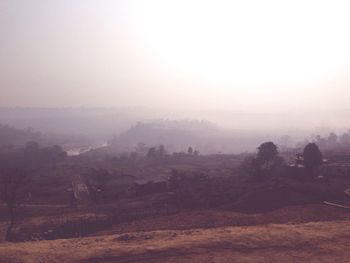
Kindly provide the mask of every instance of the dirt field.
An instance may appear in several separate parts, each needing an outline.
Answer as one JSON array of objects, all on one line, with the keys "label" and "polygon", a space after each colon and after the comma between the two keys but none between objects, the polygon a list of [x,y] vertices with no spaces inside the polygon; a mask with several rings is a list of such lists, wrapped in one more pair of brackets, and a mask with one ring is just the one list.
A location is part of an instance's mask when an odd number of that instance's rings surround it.
[{"label": "dirt field", "polygon": [[0,244],[0,262],[15,263],[13,262],[34,263],[43,262],[47,263],[54,262],[83,262],[87,263],[110,262],[117,262],[121,263],[128,262],[189,262],[193,263],[200,262],[347,262],[350,257],[350,221],[335,221],[331,222],[316,222],[300,224],[273,224],[261,226],[239,227],[228,227],[209,229],[197,229],[181,231],[156,231],[82,238],[78,239],[66,239],[50,241],[20,243],[14,244],[6,243]]}]

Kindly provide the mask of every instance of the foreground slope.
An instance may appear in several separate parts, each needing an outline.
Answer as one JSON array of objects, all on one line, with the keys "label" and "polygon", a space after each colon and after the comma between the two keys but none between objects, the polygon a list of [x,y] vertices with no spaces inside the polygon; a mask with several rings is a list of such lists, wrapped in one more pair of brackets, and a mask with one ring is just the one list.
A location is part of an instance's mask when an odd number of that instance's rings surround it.
[{"label": "foreground slope", "polygon": [[0,245],[0,262],[22,262],[26,263],[49,262],[163,262],[302,262],[347,262],[350,257],[350,221],[320,222],[316,222],[300,224],[273,224],[261,226],[237,227],[226,227],[210,229],[203,229],[143,232],[118,235],[110,235],[73,239],[66,239],[50,241],[32,242],[12,244],[4,243]]}]

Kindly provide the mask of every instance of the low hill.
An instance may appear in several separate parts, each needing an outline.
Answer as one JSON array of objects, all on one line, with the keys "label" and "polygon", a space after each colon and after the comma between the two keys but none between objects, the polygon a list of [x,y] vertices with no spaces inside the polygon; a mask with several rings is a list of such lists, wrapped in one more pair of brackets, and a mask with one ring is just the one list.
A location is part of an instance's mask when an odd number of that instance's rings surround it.
[{"label": "low hill", "polygon": [[163,119],[144,122],[139,122],[127,130],[111,140],[109,144],[131,151],[135,151],[135,147],[140,143],[150,146],[164,145],[169,153],[182,151],[186,152],[189,146],[203,154],[228,153],[239,153],[247,151],[254,151],[259,142],[270,139],[270,136],[256,134],[252,135],[247,132],[232,130],[226,130],[208,121],[190,120],[161,120]]}]

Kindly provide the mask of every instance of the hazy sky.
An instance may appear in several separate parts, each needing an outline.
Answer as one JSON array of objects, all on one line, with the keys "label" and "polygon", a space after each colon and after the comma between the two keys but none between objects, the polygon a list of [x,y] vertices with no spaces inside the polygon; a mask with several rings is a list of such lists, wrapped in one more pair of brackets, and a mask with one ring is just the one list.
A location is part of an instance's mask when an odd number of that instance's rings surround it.
[{"label": "hazy sky", "polygon": [[158,0],[120,1],[114,0],[0,0],[0,106],[137,106],[203,109],[233,109],[276,110],[341,109],[348,108],[350,96],[350,1],[326,1],[315,0],[271,1],[178,0],[174,1]]}]

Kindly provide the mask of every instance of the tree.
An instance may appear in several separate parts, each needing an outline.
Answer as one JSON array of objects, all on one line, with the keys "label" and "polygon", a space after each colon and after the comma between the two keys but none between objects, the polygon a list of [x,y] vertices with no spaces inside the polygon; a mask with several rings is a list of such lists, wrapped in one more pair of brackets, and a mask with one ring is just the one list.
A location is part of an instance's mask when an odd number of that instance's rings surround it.
[{"label": "tree", "polygon": [[6,233],[6,240],[11,240],[11,236],[15,221],[15,210],[19,203],[23,201],[28,192],[27,190],[30,177],[41,168],[43,164],[53,165],[55,161],[57,161],[65,156],[65,153],[58,147],[53,147],[42,149],[40,149],[38,144],[34,142],[30,142],[22,149],[8,148],[0,151],[0,200],[5,203],[9,212],[9,224]]},{"label": "tree", "polygon": [[147,152],[148,148],[147,150],[146,144],[140,142],[138,143],[137,144],[135,148],[135,151],[141,156],[143,157],[146,156]]},{"label": "tree", "polygon": [[13,150],[9,151],[5,151],[1,152],[0,157],[0,198],[6,205],[9,212],[9,224],[7,228],[6,235],[6,239],[7,241],[11,240],[11,235],[15,220],[15,209],[18,204],[24,195],[23,190],[26,183],[27,178],[30,173],[30,164],[24,151]]},{"label": "tree", "polygon": [[164,145],[159,145],[158,148],[158,156],[160,159],[164,158],[164,157],[166,153],[166,151]]},{"label": "tree", "polygon": [[257,160],[261,162],[263,164],[265,164],[265,167],[268,168],[271,161],[273,161],[278,154],[277,146],[272,142],[264,142],[266,143],[262,143],[258,148]]},{"label": "tree", "polygon": [[314,169],[319,167],[322,163],[322,154],[317,145],[318,144],[312,143],[310,143],[306,145],[303,152],[304,164],[306,168],[313,171]]},{"label": "tree", "polygon": [[188,154],[191,155],[193,154],[193,149],[194,148],[190,147],[188,149]]},{"label": "tree", "polygon": [[151,149],[150,147],[147,153],[147,158],[154,159],[152,158],[156,158],[157,154],[157,149],[155,147],[151,147]]},{"label": "tree", "polygon": [[336,146],[338,140],[338,136],[334,133],[332,133],[334,132],[330,133],[327,140],[328,142],[329,147],[333,147]]},{"label": "tree", "polygon": [[149,148],[148,152],[147,153],[147,158],[152,159],[163,159],[166,155],[166,151],[164,145],[160,145],[157,147],[153,147]]},{"label": "tree", "polygon": [[342,145],[346,145],[350,143],[350,134],[349,132],[347,133],[342,134],[340,138],[340,142]]},{"label": "tree", "polygon": [[327,140],[323,138],[319,135],[317,135],[316,138],[316,142],[321,148],[325,148],[327,145]]}]

